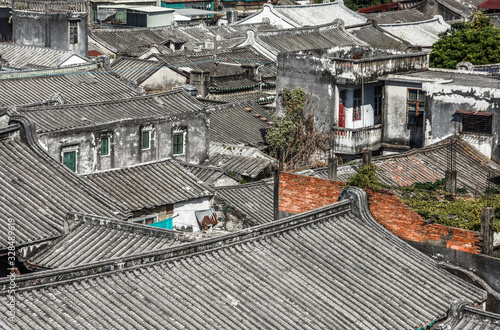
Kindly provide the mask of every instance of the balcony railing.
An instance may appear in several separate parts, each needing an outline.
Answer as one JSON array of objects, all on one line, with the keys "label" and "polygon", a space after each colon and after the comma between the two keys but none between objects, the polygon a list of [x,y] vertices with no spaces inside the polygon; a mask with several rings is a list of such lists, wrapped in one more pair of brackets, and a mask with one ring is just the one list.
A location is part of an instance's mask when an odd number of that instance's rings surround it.
[{"label": "balcony railing", "polygon": [[365,83],[377,80],[380,76],[384,76],[388,74],[395,73],[422,70],[428,66],[428,53],[414,53],[412,54],[403,54],[357,60],[337,58],[333,59],[334,63],[334,73],[338,79],[343,79],[347,83],[361,83],[362,79]]},{"label": "balcony railing", "polygon": [[376,150],[381,147],[382,135],[382,124],[372,126],[354,129],[337,127],[332,128],[335,139],[335,143],[334,152],[341,154],[361,154],[365,149]]}]

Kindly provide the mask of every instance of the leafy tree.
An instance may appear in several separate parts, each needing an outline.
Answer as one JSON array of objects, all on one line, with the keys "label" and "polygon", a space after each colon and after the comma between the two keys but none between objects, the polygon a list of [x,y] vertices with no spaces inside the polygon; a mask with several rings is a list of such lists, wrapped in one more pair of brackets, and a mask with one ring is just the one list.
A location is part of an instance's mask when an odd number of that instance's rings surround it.
[{"label": "leafy tree", "polygon": [[474,14],[469,22],[463,22],[453,23],[450,29],[440,35],[440,39],[433,45],[430,57],[430,67],[455,69],[458,63],[464,61],[470,62],[475,65],[480,65],[496,63],[500,63],[500,30],[495,28],[490,22],[490,18],[485,16],[483,12],[479,12]]},{"label": "leafy tree", "polygon": [[276,114],[271,114],[274,125],[267,130],[266,136],[266,140],[269,145],[270,155],[278,159],[282,166],[291,169],[309,165],[317,151],[325,153],[327,149],[326,147],[327,135],[316,132],[314,125],[314,120],[310,95],[306,94],[299,86],[293,90],[283,89],[281,106],[284,112],[282,115]]},{"label": "leafy tree", "polygon": [[382,184],[379,180],[376,173],[377,167],[371,162],[369,165],[361,167],[356,173],[349,177],[346,183],[346,186],[356,186],[365,189],[370,188],[374,190],[378,190],[382,188]]},{"label": "leafy tree", "polygon": [[385,4],[393,2],[393,0],[345,0],[344,3],[345,6],[354,11],[358,11],[359,9]]}]

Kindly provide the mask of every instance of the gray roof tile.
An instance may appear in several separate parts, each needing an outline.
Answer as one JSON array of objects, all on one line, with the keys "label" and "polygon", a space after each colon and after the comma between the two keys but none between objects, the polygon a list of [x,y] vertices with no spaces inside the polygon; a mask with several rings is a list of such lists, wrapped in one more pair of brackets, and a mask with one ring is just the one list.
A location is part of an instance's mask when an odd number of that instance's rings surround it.
[{"label": "gray roof tile", "polygon": [[[448,139],[444,141],[427,147],[412,150],[402,154],[374,157],[371,161],[381,170],[376,173],[382,182],[391,186],[399,187],[408,186],[417,182],[433,182],[444,177],[448,162],[450,151],[449,147],[450,143],[454,143],[457,174],[457,187],[463,188],[472,193],[478,192],[481,193],[486,190],[486,184],[489,170],[500,171],[500,165],[488,159],[472,146],[461,139],[456,140],[452,139]],[[346,182],[349,176],[356,173],[356,169],[360,166],[360,161],[339,166],[338,180]],[[328,177],[327,168],[307,172],[315,176],[326,179]],[[305,171],[303,174],[309,175]]]},{"label": "gray roof tile", "polygon": [[217,155],[212,155],[206,164],[211,165],[217,166],[222,168],[228,172],[233,172],[245,176],[253,178],[257,177],[272,166],[273,162],[271,160],[255,157],[249,157],[236,155],[216,154]]},{"label": "gray roof tile", "polygon": [[274,180],[260,180],[260,181],[232,186],[215,187],[216,198],[225,205],[234,209],[245,217],[247,223],[251,226],[253,226],[270,222],[274,220],[273,209],[273,202]]},{"label": "gray roof tile", "polygon": [[27,258],[26,263],[31,268],[38,270],[46,268],[56,268],[72,266],[119,258],[166,248],[202,238],[203,237],[149,226],[83,214],[69,214],[68,219],[68,232],[44,249]]},{"label": "gray roof tile", "polygon": [[[141,264],[119,270],[95,274],[83,267],[47,272],[16,278],[16,323],[8,322],[7,313],[1,313],[1,321],[14,329],[71,328],[78,326],[95,329],[136,328],[215,328],[232,329],[257,328],[310,329],[314,328],[371,329],[413,329],[445,317],[451,302],[457,299],[463,299],[471,303],[482,303],[486,298],[486,292],[452,275],[438,266],[434,260],[417,251],[388,232],[369,216],[357,217],[350,209],[350,201],[344,201],[328,207],[230,234],[143,255]],[[7,311],[8,279],[0,280],[2,288],[0,306],[3,311]],[[161,253],[173,256],[165,260],[157,259]],[[110,265],[102,264],[101,271],[106,271]],[[41,285],[26,287],[29,282]]]},{"label": "gray roof tile", "polygon": [[153,118],[165,118],[169,116],[177,115],[202,111],[201,103],[182,89],[178,89],[166,92],[131,98],[94,103],[22,109],[16,110],[20,115],[28,118],[36,124],[38,133],[43,133],[71,129],[92,127],[97,125],[106,124],[129,120],[133,120]]},{"label": "gray roof tile", "polygon": [[62,98],[65,104],[69,104],[97,102],[131,97],[141,95],[129,86],[121,81],[113,75],[101,70],[96,71],[85,71],[73,72],[65,75],[58,74],[12,79],[0,79],[0,106],[16,106],[25,105],[46,104],[55,96]]},{"label": "gray roof tile", "polygon": [[[196,177],[174,161],[170,160],[162,160],[155,162],[133,166],[121,169],[117,169],[104,171],[82,176],[86,180],[113,198],[121,202],[134,211],[162,206],[195,199],[212,195],[212,190],[208,185],[199,182]],[[136,189],[139,185],[142,189]]]},{"label": "gray roof tile", "polygon": [[54,238],[61,235],[63,230],[63,221],[69,211],[76,211],[123,219],[130,217],[131,213],[122,205],[112,199],[77,176],[63,165],[52,159],[39,145],[33,127],[20,117],[13,120],[23,122],[21,126],[14,125],[4,129],[0,133],[0,185],[2,189],[0,201],[0,249],[7,247],[8,219],[14,220],[16,245],[18,247],[35,242]]},{"label": "gray roof tile", "polygon": [[[228,144],[241,144],[259,147],[266,145],[265,138],[267,130],[271,125],[266,122],[272,122],[270,115],[266,109],[252,101],[244,101],[240,102],[227,104],[216,107],[211,107],[210,122],[210,141]],[[258,118],[254,115],[260,115]]]},{"label": "gray roof tile", "polygon": [[78,56],[83,61],[89,61],[83,58],[82,58],[73,51],[59,50],[51,48],[18,45],[10,43],[0,43],[0,59],[7,62],[4,66],[14,69],[23,69],[35,67],[58,68],[66,61],[73,56]]}]

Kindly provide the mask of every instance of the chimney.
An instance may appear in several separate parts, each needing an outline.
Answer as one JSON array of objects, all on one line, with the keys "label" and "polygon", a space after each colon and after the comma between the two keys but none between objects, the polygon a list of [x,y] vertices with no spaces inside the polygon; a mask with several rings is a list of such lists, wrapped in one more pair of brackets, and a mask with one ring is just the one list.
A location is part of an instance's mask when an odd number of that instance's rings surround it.
[{"label": "chimney", "polygon": [[274,216],[274,220],[278,220],[279,218],[279,178],[280,172],[279,167],[275,167],[274,172],[274,190],[273,199],[274,201],[273,206]]},{"label": "chimney", "polygon": [[457,175],[457,171],[455,170],[446,170],[445,173],[445,191],[449,194],[453,196],[456,194]]},{"label": "chimney", "polygon": [[328,158],[328,179],[331,180],[336,181],[337,179],[337,169],[338,161],[336,156],[334,156]]},{"label": "chimney", "polygon": [[372,151],[370,150],[363,150],[363,167],[370,165],[372,158]]},{"label": "chimney", "polygon": [[208,94],[208,87],[210,80],[210,73],[209,71],[201,70],[192,70],[190,73],[190,85],[196,87],[199,93],[203,98],[207,96]]},{"label": "chimney", "polygon": [[256,77],[256,73],[257,65],[252,63],[248,64],[245,64],[241,65],[242,69],[244,69],[247,77],[254,79],[258,79]]},{"label": "chimney", "polygon": [[481,225],[480,232],[483,239],[483,244],[484,244],[483,248],[482,253],[491,257],[493,253],[493,242],[494,238],[493,234],[494,214],[494,207],[483,207],[481,211]]}]

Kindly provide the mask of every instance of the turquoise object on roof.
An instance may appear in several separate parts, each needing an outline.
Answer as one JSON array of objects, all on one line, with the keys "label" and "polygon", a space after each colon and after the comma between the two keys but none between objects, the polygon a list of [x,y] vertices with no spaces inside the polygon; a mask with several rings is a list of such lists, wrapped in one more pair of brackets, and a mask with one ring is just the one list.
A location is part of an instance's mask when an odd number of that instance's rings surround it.
[{"label": "turquoise object on roof", "polygon": [[167,229],[173,230],[173,218],[168,218],[168,219],[158,222],[150,224],[148,225],[150,226]]}]

